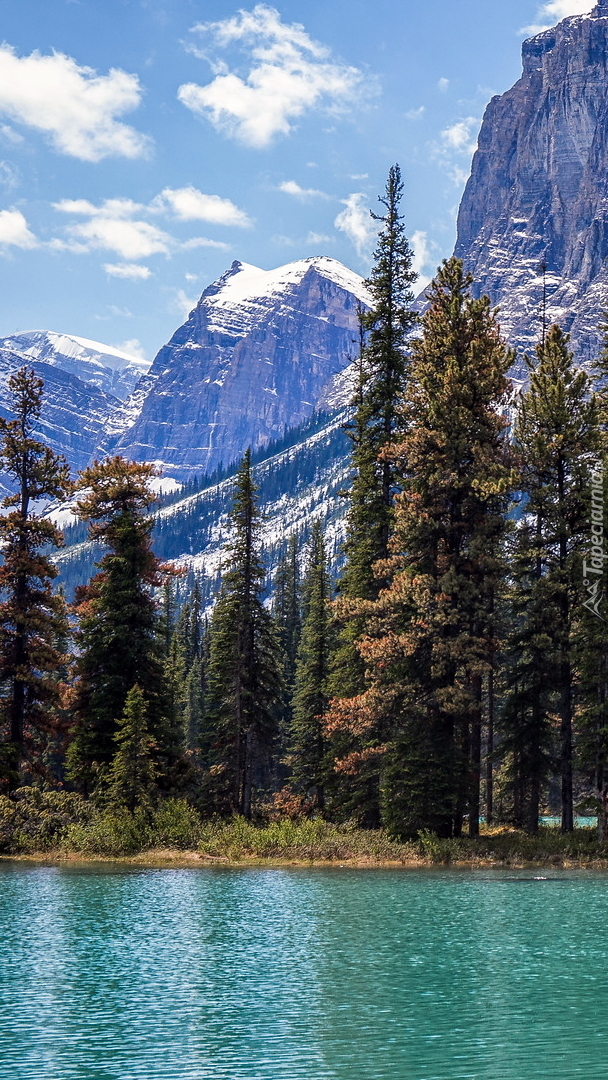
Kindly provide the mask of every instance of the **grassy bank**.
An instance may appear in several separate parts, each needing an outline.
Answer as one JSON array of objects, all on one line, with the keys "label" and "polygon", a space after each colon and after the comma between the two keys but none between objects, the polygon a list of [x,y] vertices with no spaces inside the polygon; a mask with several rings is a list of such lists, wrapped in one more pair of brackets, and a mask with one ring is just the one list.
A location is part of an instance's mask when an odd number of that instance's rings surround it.
[{"label": "grassy bank", "polygon": [[595,829],[579,829],[564,837],[555,829],[542,829],[534,838],[509,827],[488,829],[475,841],[465,837],[443,841],[427,831],[408,844],[393,840],[383,831],[366,831],[349,824],[335,825],[320,820],[274,821],[261,827],[239,818],[229,821],[204,821],[193,808],[181,800],[166,800],[152,815],[100,808],[74,794],[42,791],[23,788],[14,801],[0,796],[0,856],[54,859],[131,859],[139,863],[216,861],[233,864],[254,862],[340,864],[375,866],[455,865],[488,866],[581,866],[608,869],[608,844],[598,844]]}]

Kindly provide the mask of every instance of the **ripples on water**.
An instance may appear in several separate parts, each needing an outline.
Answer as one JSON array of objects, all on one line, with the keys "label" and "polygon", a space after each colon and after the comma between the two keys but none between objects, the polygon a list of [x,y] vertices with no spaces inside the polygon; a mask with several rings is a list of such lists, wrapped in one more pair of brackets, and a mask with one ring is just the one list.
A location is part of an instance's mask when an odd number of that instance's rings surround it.
[{"label": "ripples on water", "polygon": [[0,1076],[15,1080],[463,1080],[603,1080],[608,1071],[607,992],[608,878],[582,872],[547,876],[501,872],[209,869],[125,870],[117,867],[51,868],[7,863],[0,865]]}]

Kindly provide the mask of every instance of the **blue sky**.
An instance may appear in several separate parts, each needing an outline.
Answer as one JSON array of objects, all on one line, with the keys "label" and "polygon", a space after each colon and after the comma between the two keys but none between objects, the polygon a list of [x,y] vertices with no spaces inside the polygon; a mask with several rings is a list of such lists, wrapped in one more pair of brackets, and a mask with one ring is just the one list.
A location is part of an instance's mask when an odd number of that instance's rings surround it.
[{"label": "blue sky", "polygon": [[309,255],[327,254],[366,274],[372,238],[368,208],[375,206],[390,164],[400,162],[405,184],[404,213],[420,271],[426,278],[454,244],[456,212],[485,104],[520,77],[520,42],[529,33],[594,6],[590,0],[288,0],[270,4],[224,0],[27,0],[4,6],[0,58],[0,338],[19,330],[50,329],[92,338],[153,357],[209,283],[236,259],[269,268]]}]

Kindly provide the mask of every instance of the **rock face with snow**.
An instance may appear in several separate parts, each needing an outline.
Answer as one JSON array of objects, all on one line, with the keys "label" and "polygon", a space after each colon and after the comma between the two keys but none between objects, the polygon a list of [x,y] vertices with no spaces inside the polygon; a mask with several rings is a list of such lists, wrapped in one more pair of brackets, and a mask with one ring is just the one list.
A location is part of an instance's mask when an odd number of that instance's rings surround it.
[{"label": "rock face with snow", "polygon": [[[128,396],[150,364],[97,342],[46,331],[34,331],[0,339],[0,414],[9,419],[7,380],[12,373],[24,366],[31,367],[44,382],[43,406],[37,432],[56,451],[64,455],[74,472],[85,467],[94,456],[103,453],[108,441],[110,418],[121,408],[121,399]],[[6,488],[0,477],[0,487]]]},{"label": "rock face with snow", "polygon": [[127,457],[158,462],[167,474],[180,479],[210,471],[239,457],[249,445],[254,449],[309,417],[319,403],[329,400],[334,379],[357,353],[358,304],[370,301],[362,279],[333,259],[323,257],[304,259],[268,272],[236,261],[220,279],[206,289],[188,319],[159,352],[149,373],[150,387],[136,420],[116,443],[116,450]]},{"label": "rock face with snow", "polygon": [[18,332],[10,337],[0,339],[0,349],[22,358],[24,364],[38,361],[73,375],[82,381],[122,401],[131,394],[142,375],[146,374],[150,367],[150,362],[101,343],[87,339],[49,331]]},{"label": "rock face with snow", "polygon": [[608,304],[608,125],[608,0],[603,0],[588,15],[574,16],[523,43],[523,75],[513,88],[488,103],[471,172],[459,211],[456,253],[474,275],[478,292],[486,292],[501,309],[501,324],[509,341],[522,349],[531,349],[542,332],[543,275],[541,267],[544,262],[548,322],[557,321],[571,334],[573,347],[581,360],[590,361],[598,349],[600,316]]}]

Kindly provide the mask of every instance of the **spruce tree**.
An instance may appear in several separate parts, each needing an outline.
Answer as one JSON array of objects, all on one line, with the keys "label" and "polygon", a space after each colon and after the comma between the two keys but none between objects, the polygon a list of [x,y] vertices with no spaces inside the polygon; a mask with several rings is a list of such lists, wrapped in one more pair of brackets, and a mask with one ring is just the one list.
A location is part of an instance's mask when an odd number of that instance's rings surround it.
[{"label": "spruce tree", "polygon": [[512,477],[503,415],[508,387],[506,372],[513,358],[504,346],[488,298],[472,299],[472,280],[455,258],[444,263],[427,293],[430,305],[422,321],[422,338],[412,343],[412,363],[404,410],[405,433],[393,449],[393,462],[403,491],[397,496],[391,556],[381,569],[391,581],[376,601],[351,602],[350,609],[366,621],[359,647],[369,672],[370,688],[357,699],[333,709],[337,723],[340,709],[350,708],[349,724],[359,735],[359,749],[341,762],[342,769],[355,770],[375,761],[381,776],[383,819],[394,835],[410,836],[427,827],[444,836],[460,833],[463,815],[468,812],[470,833],[476,835],[479,825],[480,764],[482,685],[494,652],[492,603],[502,572],[500,546],[505,527],[505,513]]},{"label": "spruce tree", "polygon": [[132,813],[139,809],[150,810],[155,792],[155,783],[157,771],[153,756],[154,744],[149,734],[147,723],[147,708],[146,699],[140,687],[136,684],[127,694],[123,715],[119,721],[113,738],[116,745],[116,750],[109,770],[107,795],[110,802],[124,807]]},{"label": "spruce tree", "polygon": [[288,696],[292,694],[295,675],[297,653],[301,631],[300,588],[298,561],[298,537],[294,533],[287,540],[287,548],[278,563],[274,586],[273,607],[273,614],[285,660],[285,683]]},{"label": "spruce tree", "polygon": [[57,725],[61,687],[55,675],[65,661],[64,649],[67,629],[63,596],[53,594],[51,585],[58,573],[50,557],[49,548],[62,546],[62,535],[50,519],[41,517],[34,509],[34,501],[65,497],[69,487],[69,471],[66,461],[33,435],[41,412],[44,382],[31,370],[22,368],[8,378],[9,407],[15,420],[0,419],[0,468],[15,486],[15,493],[5,498],[1,505],[7,513],[0,517],[0,540],[2,548],[2,564],[0,571],[0,668],[3,745],[0,757],[0,774],[9,787],[18,781],[25,761],[28,769],[41,767],[44,741]]},{"label": "spruce tree", "polygon": [[354,400],[355,416],[350,430],[352,441],[352,462],[355,473],[349,496],[350,503],[347,520],[346,563],[338,585],[339,594],[364,599],[376,599],[381,583],[373,569],[376,562],[387,557],[396,485],[394,464],[383,451],[393,440],[399,424],[399,408],[406,385],[408,365],[406,346],[408,337],[417,322],[417,315],[411,308],[414,298],[412,286],[418,276],[412,269],[413,254],[406,236],[400,208],[403,190],[399,166],[394,164],[389,171],[385,192],[379,199],[385,210],[381,215],[371,214],[380,227],[370,277],[365,282],[371,297],[371,308],[360,313],[363,334],[358,365],[358,378]]},{"label": "spruce tree", "polygon": [[209,793],[212,804],[218,811],[251,817],[255,792],[268,780],[268,766],[277,731],[277,715],[283,693],[280,650],[270,613],[265,608],[262,595],[265,572],[260,559],[259,514],[256,504],[256,489],[251,472],[251,453],[247,451],[238,470],[231,520],[233,536],[227,550],[221,590],[213,612],[210,631],[210,650],[205,727],[205,742],[210,745],[210,764]]},{"label": "spruce tree", "polygon": [[[393,518],[393,500],[398,487],[394,465],[385,450],[390,446],[400,425],[400,407],[407,382],[408,367],[407,340],[418,319],[411,306],[415,297],[411,288],[417,276],[412,267],[413,257],[400,210],[403,188],[399,166],[394,164],[389,171],[384,195],[378,198],[385,212],[371,215],[380,227],[370,277],[366,282],[371,298],[370,308],[360,312],[361,328],[360,352],[357,364],[357,383],[353,400],[354,416],[350,430],[354,479],[350,490],[345,547],[345,565],[337,585],[338,596],[345,599],[375,600],[384,582],[375,569],[387,556]],[[366,690],[365,667],[357,643],[363,632],[365,622],[337,606],[334,613],[340,626],[331,679],[331,695],[340,699],[352,699]],[[380,812],[379,774],[370,758],[364,774],[341,774],[342,798],[346,811],[371,827],[379,824]],[[334,727],[335,751],[343,757],[359,752],[357,740],[351,741],[346,725]]]},{"label": "spruce tree", "polygon": [[315,808],[322,811],[325,805],[325,779],[327,768],[327,750],[323,723],[328,704],[328,685],[331,648],[331,632],[329,607],[330,587],[321,522],[317,520],[312,527],[309,556],[304,582],[304,619],[297,657],[289,758],[292,771],[292,785],[311,799]]},{"label": "spruce tree", "polygon": [[168,715],[163,678],[163,647],[157,607],[151,590],[162,584],[159,561],[151,550],[150,537],[154,519],[146,512],[156,498],[148,483],[155,474],[154,466],[114,457],[94,464],[80,474],[80,485],[84,492],[76,506],[81,519],[90,522],[89,535],[110,549],[97,564],[99,571],[88,585],[77,590],[78,642],[80,653],[75,666],[74,739],[69,749],[70,775],[86,793],[94,787],[99,774],[112,760],[117,719],[123,714],[127,695],[136,683],[145,694],[150,727],[166,782],[180,754],[180,739]]},{"label": "spruce tree", "polygon": [[[538,747],[546,737],[550,705],[560,720],[559,747],[562,803],[562,831],[567,832],[573,828],[573,730],[575,667],[575,625],[582,605],[583,555],[590,538],[589,511],[590,473],[600,446],[596,403],[591,393],[591,381],[584,369],[576,369],[567,339],[558,326],[552,326],[537,351],[535,362],[529,360],[530,386],[521,399],[515,430],[515,444],[522,461],[521,487],[526,497],[527,544],[523,555],[524,571],[530,582],[530,603],[522,614],[524,638],[515,643],[515,670],[519,691],[528,695],[528,705],[520,715],[520,723],[527,724],[530,710],[537,713],[534,723],[535,757],[540,762]],[[556,700],[548,700],[546,685],[552,674]],[[534,806],[539,794],[533,790],[528,826],[533,828]]]}]

